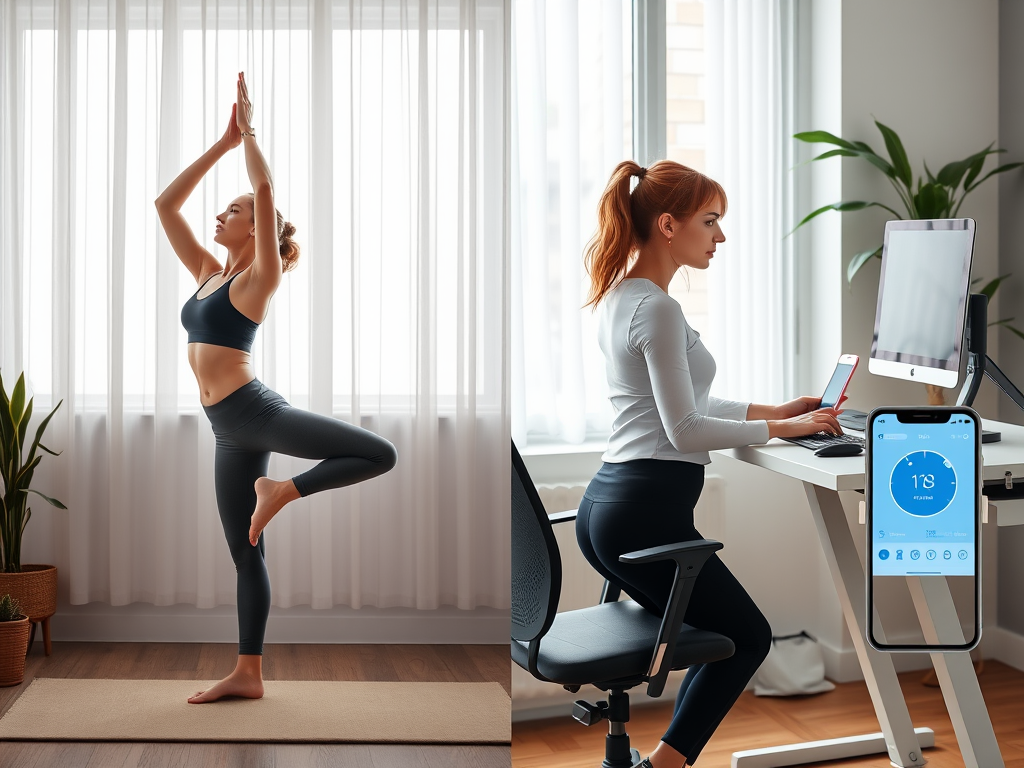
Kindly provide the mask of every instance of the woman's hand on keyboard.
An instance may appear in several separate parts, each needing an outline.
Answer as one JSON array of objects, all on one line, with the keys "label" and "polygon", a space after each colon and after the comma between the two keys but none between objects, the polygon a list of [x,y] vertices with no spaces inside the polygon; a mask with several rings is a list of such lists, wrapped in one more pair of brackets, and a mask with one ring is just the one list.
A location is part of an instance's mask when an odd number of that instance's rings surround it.
[{"label": "woman's hand on keyboard", "polygon": [[826,408],[779,420],[768,420],[769,437],[794,437],[815,434],[821,432],[838,435],[843,433],[837,419],[840,408]]},{"label": "woman's hand on keyboard", "polygon": [[[812,412],[820,408],[821,397],[804,396],[775,407],[772,415],[775,420],[782,420],[789,419],[793,417]],[[848,398],[844,394],[836,407],[838,412],[842,413],[841,405]]]}]

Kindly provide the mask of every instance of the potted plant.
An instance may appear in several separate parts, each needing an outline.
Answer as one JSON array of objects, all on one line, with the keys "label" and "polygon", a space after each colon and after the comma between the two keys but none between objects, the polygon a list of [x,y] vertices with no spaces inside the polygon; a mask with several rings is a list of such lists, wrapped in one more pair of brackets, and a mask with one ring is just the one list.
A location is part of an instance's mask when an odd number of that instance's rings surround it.
[{"label": "potted plant", "polygon": [[21,548],[23,533],[32,514],[28,502],[30,492],[38,495],[55,507],[66,509],[64,504],[30,487],[35,469],[42,459],[39,449],[54,456],[59,455],[40,443],[42,435],[62,401],[43,419],[27,452],[25,444],[29,423],[32,415],[34,398],[26,399],[25,377],[22,372],[9,398],[0,376],[0,479],[3,483],[3,492],[0,496],[0,594],[8,593],[20,603],[22,611],[32,624],[32,638],[36,623],[42,622],[46,656],[51,652],[49,618],[56,612],[57,568],[51,565],[21,565]]},{"label": "potted plant", "polygon": [[[991,145],[967,158],[949,163],[934,175],[924,162],[925,177],[918,176],[915,192],[913,173],[903,143],[895,131],[876,120],[875,124],[881,132],[889,159],[876,154],[866,142],[845,140],[826,131],[811,131],[794,134],[794,138],[809,143],[826,143],[837,147],[814,157],[814,161],[837,157],[861,158],[884,174],[896,191],[907,216],[880,202],[844,201],[824,206],[805,216],[793,231],[827,211],[851,212],[873,207],[883,208],[899,219],[926,219],[955,218],[966,196],[992,176],[1018,168],[1024,163],[1016,162],[998,166],[981,175],[988,156],[1006,152]],[[850,283],[858,271],[871,258],[881,258],[882,248],[880,244],[876,247],[855,254],[847,266],[847,279]],[[989,281],[978,290],[991,300],[1001,283],[1012,275],[1006,274]],[[943,388],[927,384],[930,405],[943,405],[945,400]],[[1024,332],[1009,324],[1015,319],[1010,317],[991,322],[989,326],[1002,325],[1024,340]],[[971,285],[981,283],[983,278],[974,278]]]},{"label": "potted plant", "polygon": [[29,644],[30,626],[29,618],[23,614],[17,601],[13,600],[10,595],[6,594],[0,597],[0,687],[19,685],[24,678],[25,662]]}]

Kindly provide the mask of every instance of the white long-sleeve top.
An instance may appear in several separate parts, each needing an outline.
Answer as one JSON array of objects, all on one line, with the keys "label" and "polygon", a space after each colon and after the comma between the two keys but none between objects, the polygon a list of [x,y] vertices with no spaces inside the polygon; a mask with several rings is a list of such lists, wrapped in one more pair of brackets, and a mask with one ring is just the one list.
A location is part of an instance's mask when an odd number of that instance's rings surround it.
[{"label": "white long-sleeve top", "polygon": [[719,399],[709,395],[716,368],[713,358],[685,319],[679,304],[650,280],[643,278],[626,278],[604,296],[599,307],[599,344],[605,358],[610,397],[615,413],[608,449],[602,457],[605,462],[617,463],[646,457],[709,464],[711,450],[763,443],[769,440],[767,421],[745,421],[749,403]]}]

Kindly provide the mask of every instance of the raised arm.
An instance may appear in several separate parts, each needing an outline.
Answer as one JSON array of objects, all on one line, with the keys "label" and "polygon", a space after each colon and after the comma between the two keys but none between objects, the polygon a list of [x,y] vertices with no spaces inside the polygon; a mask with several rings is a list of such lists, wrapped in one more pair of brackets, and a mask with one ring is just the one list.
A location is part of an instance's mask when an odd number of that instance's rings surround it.
[{"label": "raised arm", "polygon": [[221,157],[241,142],[233,106],[229,124],[223,136],[207,151],[174,179],[155,201],[161,224],[175,253],[198,282],[203,274],[220,270],[222,266],[211,253],[201,245],[179,210],[202,179]]},{"label": "raised arm", "polygon": [[239,73],[236,115],[238,128],[244,145],[246,167],[254,192],[254,216],[256,244],[256,256],[252,268],[251,282],[255,282],[260,288],[272,292],[279,286],[283,273],[272,180],[269,167],[259,147],[251,125],[252,110],[243,73]]}]

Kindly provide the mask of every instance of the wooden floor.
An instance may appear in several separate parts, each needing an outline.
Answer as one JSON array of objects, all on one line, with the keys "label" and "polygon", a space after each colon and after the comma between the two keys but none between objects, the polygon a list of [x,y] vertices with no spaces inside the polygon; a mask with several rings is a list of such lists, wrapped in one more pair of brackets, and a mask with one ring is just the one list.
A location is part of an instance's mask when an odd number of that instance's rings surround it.
[{"label": "wooden floor", "polygon": [[[148,768],[288,768],[352,766],[382,768],[509,768],[510,759],[508,746],[291,744],[46,742],[0,742],[0,768],[98,768],[144,766]],[[498,682],[511,693],[510,664],[507,645],[266,645],[264,657],[264,679],[427,682]],[[34,678],[149,679],[219,679],[233,669],[237,646],[230,644],[98,643],[53,643],[52,656],[45,656],[38,638],[28,657],[25,679],[20,686],[0,689],[0,717]],[[414,701],[409,706],[430,706],[430,701]]]},{"label": "wooden floor", "polygon": [[[840,685],[834,691],[814,696],[790,698],[756,698],[750,691],[743,694],[699,757],[697,768],[728,768],[733,751],[880,731],[865,685],[860,682]],[[598,768],[603,758],[605,727],[585,728],[567,715],[562,719],[513,723],[512,768]],[[1024,673],[996,662],[987,661],[979,679],[1006,768],[1024,768]],[[932,728],[936,734],[936,748],[923,750],[930,768],[963,768],[964,764],[939,688],[923,687],[921,671],[898,676],[915,726]],[[654,748],[668,723],[673,705],[668,703],[633,708],[628,728],[633,746],[644,756]],[[891,765],[886,755],[816,764],[836,768],[852,766],[887,768]],[[638,688],[631,701],[646,696]]]}]

